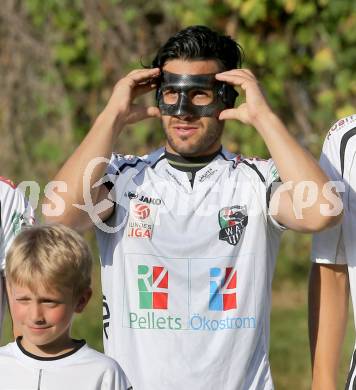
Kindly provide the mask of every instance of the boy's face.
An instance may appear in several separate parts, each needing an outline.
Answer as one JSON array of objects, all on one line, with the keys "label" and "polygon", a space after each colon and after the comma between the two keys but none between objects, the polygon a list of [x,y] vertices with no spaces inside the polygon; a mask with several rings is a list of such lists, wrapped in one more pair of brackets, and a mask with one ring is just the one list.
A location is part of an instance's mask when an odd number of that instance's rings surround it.
[{"label": "boy's face", "polygon": [[[212,154],[220,148],[221,144],[221,139],[224,123],[213,117],[202,117],[187,114],[175,116],[162,115],[162,120],[163,126],[167,139],[166,148],[169,152],[186,156],[200,156]],[[174,59],[166,62],[163,68],[164,71],[176,74],[201,75],[211,74],[220,72],[221,68],[216,60],[201,60],[191,61],[178,59]],[[194,92],[194,97],[197,101],[196,104],[206,105],[212,102],[212,91],[204,90],[201,89]],[[168,91],[167,99],[171,98]]]},{"label": "boy's face", "polygon": [[39,283],[36,287],[36,291],[33,291],[27,287],[13,284],[8,286],[9,300],[11,312],[15,326],[22,336],[22,345],[27,351],[36,355],[61,353],[71,345],[70,328],[73,315],[76,312],[81,312],[84,308],[90,297],[90,289],[77,299],[74,299],[72,289],[66,288],[59,290],[49,290]]}]

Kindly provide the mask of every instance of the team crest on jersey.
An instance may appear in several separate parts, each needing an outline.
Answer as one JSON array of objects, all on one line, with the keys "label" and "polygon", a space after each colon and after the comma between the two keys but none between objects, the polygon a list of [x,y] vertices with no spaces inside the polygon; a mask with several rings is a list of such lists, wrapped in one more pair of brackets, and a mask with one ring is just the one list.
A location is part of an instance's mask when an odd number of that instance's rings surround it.
[{"label": "team crest on jersey", "polygon": [[25,214],[27,213],[21,213],[17,211],[15,211],[12,216],[11,219],[12,229],[13,235],[17,235],[21,230],[23,226],[32,225],[35,223],[34,219],[31,215],[29,216]]},{"label": "team crest on jersey", "polygon": [[231,245],[237,245],[242,235],[244,228],[247,226],[248,222],[247,210],[246,206],[236,206],[226,207],[222,208],[219,212],[219,223],[221,229],[219,233],[219,239],[227,242]]}]

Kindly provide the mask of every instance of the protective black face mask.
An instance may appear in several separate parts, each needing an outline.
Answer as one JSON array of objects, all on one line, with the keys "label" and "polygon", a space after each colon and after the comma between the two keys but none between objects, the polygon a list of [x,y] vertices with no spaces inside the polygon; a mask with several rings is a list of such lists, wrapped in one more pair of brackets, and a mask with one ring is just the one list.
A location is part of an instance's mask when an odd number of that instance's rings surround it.
[{"label": "protective black face mask", "polygon": [[189,115],[195,117],[218,117],[222,110],[233,107],[238,94],[232,86],[223,82],[217,81],[214,74],[193,75],[185,74],[176,74],[168,72],[163,72],[160,79],[156,95],[157,104],[162,115],[176,116]]}]

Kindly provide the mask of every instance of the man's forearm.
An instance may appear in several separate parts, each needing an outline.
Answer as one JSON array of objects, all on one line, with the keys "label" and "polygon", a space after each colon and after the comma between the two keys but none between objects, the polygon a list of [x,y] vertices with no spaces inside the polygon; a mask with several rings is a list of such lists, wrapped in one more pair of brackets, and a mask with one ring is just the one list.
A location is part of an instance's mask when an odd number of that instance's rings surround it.
[{"label": "man's forearm", "polygon": [[340,220],[342,208],[341,199],[339,203],[340,211],[335,210],[335,215],[321,212],[321,205],[330,210],[336,207],[337,195],[325,186],[329,181],[329,179],[317,162],[309,152],[298,144],[296,140],[288,131],[280,119],[272,112],[272,111],[268,111],[258,116],[255,121],[255,127],[264,139],[273,159],[283,183],[290,183],[290,188],[288,192],[294,210],[302,210],[302,220],[301,228],[312,231],[320,230],[335,223]]},{"label": "man's forearm", "polygon": [[328,179],[324,173],[320,168],[317,162],[308,151],[299,145],[295,138],[291,135],[282,122],[271,110],[265,113],[261,113],[256,119],[255,124],[256,128],[263,138],[269,150],[283,182],[291,181],[295,183],[308,180],[313,181],[321,188]]},{"label": "man's forearm", "polygon": [[312,390],[336,390],[338,370],[347,321],[348,313],[349,287],[347,269],[346,265],[325,265],[313,264],[311,270],[309,286],[309,334],[312,366],[313,378]]}]

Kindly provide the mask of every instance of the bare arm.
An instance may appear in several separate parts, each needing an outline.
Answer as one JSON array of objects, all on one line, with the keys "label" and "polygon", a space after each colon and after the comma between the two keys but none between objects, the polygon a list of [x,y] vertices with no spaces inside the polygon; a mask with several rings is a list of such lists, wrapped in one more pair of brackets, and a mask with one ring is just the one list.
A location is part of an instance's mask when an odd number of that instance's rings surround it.
[{"label": "bare arm", "polygon": [[[77,204],[84,205],[84,197],[83,177],[89,164],[98,158],[110,159],[114,142],[126,124],[133,123],[146,118],[160,115],[157,107],[143,107],[137,106],[132,102],[136,97],[153,89],[155,85],[150,81],[159,75],[159,69],[150,69],[134,70],[116,84],[112,95],[106,107],[96,120],[92,128],[79,146],[63,166],[54,179],[56,181],[66,182],[67,192],[57,194],[64,200],[65,210],[58,216],[45,216],[46,220],[52,222],[60,222],[82,231],[90,227],[93,223],[87,212],[73,206]],[[95,165],[92,171],[87,191],[89,191],[94,206],[108,197],[108,191],[104,185],[92,188],[94,184],[104,176],[107,166],[107,161]],[[108,201],[108,207],[99,214],[101,219],[106,219],[111,215],[114,205]],[[51,204],[50,199],[46,198],[44,202]]]},{"label": "bare arm", "polygon": [[[309,232],[321,230],[338,222],[341,218],[341,214],[334,216],[321,215],[319,205],[326,204],[332,209],[334,205],[322,193],[323,187],[329,180],[312,156],[303,148],[299,144],[288,131],[282,122],[270,108],[263,95],[253,74],[247,69],[238,69],[218,74],[216,78],[222,81],[228,82],[243,89],[246,95],[246,102],[233,109],[225,110],[221,113],[219,119],[223,120],[230,119],[236,119],[246,124],[253,125],[263,138],[270,152],[283,183],[291,182],[291,189],[281,193],[275,217],[278,222],[294,230]],[[304,205],[302,196],[295,197],[295,187],[308,181],[314,183],[312,187],[316,190],[314,202],[309,207],[305,207],[301,219],[295,212],[295,207]],[[276,201],[273,193],[271,201]]]},{"label": "bare arm", "polygon": [[348,273],[346,265],[326,265],[313,263],[310,276],[309,287],[309,334],[313,375],[312,390],[336,390],[341,351],[345,333],[348,315],[349,289]]}]

